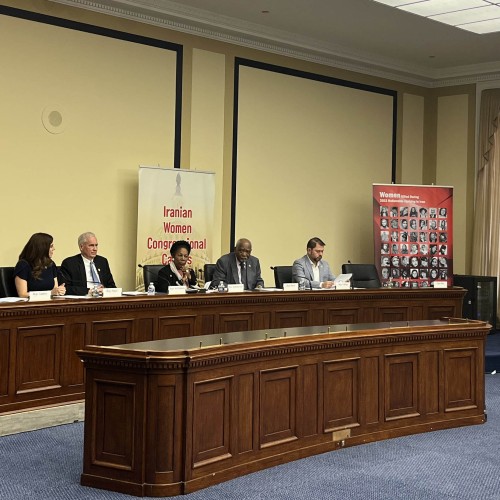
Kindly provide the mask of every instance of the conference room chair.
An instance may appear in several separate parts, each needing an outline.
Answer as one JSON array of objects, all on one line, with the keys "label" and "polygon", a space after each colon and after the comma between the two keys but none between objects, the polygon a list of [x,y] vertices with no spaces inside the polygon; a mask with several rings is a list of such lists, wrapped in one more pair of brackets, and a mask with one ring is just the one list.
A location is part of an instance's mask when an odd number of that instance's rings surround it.
[{"label": "conference room chair", "polygon": [[0,298],[9,297],[18,297],[17,291],[15,285],[14,271],[14,267],[0,267]]},{"label": "conference room chair", "polygon": [[352,274],[351,281],[353,288],[380,288],[381,284],[375,264],[355,264],[350,263],[342,265],[342,274],[350,273]]},{"label": "conference room chair", "polygon": [[212,281],[215,269],[215,264],[205,264],[204,267],[204,279],[205,283]]},{"label": "conference room chair", "polygon": [[165,266],[162,265],[143,265],[143,276],[145,291],[147,291],[150,282],[157,283],[159,271]]},{"label": "conference room chair", "polygon": [[274,270],[275,288],[283,288],[283,283],[292,283],[292,266],[270,266]]}]

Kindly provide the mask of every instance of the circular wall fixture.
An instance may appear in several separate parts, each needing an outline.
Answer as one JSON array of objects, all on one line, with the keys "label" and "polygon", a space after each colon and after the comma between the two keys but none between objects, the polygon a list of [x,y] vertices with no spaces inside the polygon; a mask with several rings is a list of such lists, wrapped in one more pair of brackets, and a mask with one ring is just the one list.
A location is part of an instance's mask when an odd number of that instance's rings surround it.
[{"label": "circular wall fixture", "polygon": [[60,105],[51,105],[46,107],[45,107],[42,113],[42,123],[45,129],[50,133],[55,134],[59,134],[65,130],[66,122],[64,115],[65,114]]}]

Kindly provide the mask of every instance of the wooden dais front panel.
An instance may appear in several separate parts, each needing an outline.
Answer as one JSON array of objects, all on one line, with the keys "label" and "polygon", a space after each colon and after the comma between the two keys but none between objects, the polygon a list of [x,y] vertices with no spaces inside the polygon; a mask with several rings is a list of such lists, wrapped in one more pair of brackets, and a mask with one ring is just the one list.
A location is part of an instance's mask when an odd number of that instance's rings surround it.
[{"label": "wooden dais front panel", "polygon": [[[170,296],[166,295],[104,299],[59,299],[48,302],[0,304],[0,413],[24,410],[44,406],[79,401],[84,398],[84,380],[82,364],[74,352],[88,345],[109,345],[197,336],[249,330],[299,327],[438,318],[444,316],[457,317],[461,315],[462,302],[465,289],[421,289],[407,290],[387,289],[328,291],[219,293]],[[315,426],[311,420],[301,424],[311,429]]]},{"label": "wooden dais front panel", "polygon": [[322,327],[274,330],[265,338],[260,331],[221,335],[219,344],[199,348],[199,337],[194,338],[181,349],[178,341],[168,340],[107,347],[90,347],[79,352],[87,372],[84,467],[81,484],[139,495],[170,496],[189,492],[266,467],[342,447],[414,433],[484,422],[484,346],[489,327],[485,322],[448,321],[406,322],[392,326],[362,326],[360,330],[339,328],[326,331]]}]

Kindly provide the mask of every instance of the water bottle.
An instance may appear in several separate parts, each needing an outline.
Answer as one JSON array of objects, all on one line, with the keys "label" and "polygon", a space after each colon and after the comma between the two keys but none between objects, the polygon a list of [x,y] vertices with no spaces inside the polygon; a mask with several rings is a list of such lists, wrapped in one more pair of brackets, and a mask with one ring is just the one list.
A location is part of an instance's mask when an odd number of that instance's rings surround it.
[{"label": "water bottle", "polygon": [[155,286],[153,282],[150,282],[150,283],[147,290],[147,295],[155,295]]},{"label": "water bottle", "polygon": [[218,292],[225,292],[226,288],[225,289],[225,285],[223,281],[220,281],[218,285]]},{"label": "water bottle", "polygon": [[302,291],[306,290],[306,281],[305,279],[301,279],[298,284],[298,290]]}]

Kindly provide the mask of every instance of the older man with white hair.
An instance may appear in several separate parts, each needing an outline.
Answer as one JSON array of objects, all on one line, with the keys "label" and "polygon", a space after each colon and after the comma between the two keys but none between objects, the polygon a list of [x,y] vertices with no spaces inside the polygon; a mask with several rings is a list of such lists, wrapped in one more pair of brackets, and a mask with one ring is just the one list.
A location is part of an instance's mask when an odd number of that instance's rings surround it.
[{"label": "older man with white hair", "polygon": [[96,289],[100,294],[103,288],[112,288],[116,287],[107,259],[104,257],[97,255],[98,247],[98,242],[94,233],[87,232],[80,235],[78,239],[78,245],[80,249],[80,254],[64,259],[61,265],[60,272],[60,280],[66,284],[66,290],[68,295],[86,295],[92,290]]}]

